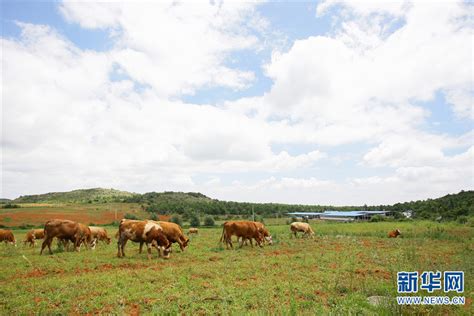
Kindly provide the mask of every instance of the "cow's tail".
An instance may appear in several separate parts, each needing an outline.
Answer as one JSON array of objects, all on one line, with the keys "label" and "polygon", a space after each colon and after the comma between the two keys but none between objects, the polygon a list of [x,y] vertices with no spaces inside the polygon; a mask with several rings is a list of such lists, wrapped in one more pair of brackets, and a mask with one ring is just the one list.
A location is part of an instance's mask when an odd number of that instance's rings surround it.
[{"label": "cow's tail", "polygon": [[221,244],[223,242],[225,242],[225,227],[227,222],[224,222],[223,224],[223,228],[220,240]]}]

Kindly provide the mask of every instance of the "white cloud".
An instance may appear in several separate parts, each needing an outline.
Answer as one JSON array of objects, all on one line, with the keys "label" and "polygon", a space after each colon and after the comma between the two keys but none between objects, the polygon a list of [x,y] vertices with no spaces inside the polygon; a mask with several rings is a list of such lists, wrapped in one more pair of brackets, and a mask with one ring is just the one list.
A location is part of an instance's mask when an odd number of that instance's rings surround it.
[{"label": "white cloud", "polygon": [[[305,203],[340,204],[388,203],[437,196],[473,187],[473,168],[472,131],[461,136],[440,134],[423,130],[431,112],[422,105],[441,91],[459,120],[472,120],[472,66],[471,34],[473,29],[465,18],[469,11],[461,2],[432,5],[397,3],[391,5],[355,4],[338,1],[326,1],[318,7],[318,14],[336,14],[339,20],[332,34],[297,40],[287,52],[275,51],[263,70],[274,81],[271,89],[263,94],[217,105],[198,105],[179,101],[180,96],[212,85],[244,90],[256,78],[252,71],[229,67],[228,60],[233,53],[243,50],[259,51],[262,47],[261,36],[271,26],[257,11],[255,3],[203,3],[189,6],[179,3],[118,4],[114,2],[86,3],[66,2],[60,6],[62,14],[70,23],[79,23],[83,28],[108,30],[115,44],[109,52],[82,50],[48,26],[19,23],[22,33],[19,39],[2,39],[3,152],[2,191],[5,196],[99,186],[114,187],[140,192],[166,190],[201,191],[219,199]],[[360,144],[370,147],[366,153],[340,163],[342,178],[316,175],[333,157],[325,152],[335,148],[342,152]],[[366,176],[356,176],[343,169],[349,163],[368,172]],[[111,81],[111,73],[122,71],[131,79]],[[296,151],[271,149],[282,144],[300,148]],[[465,151],[455,155],[445,154],[452,149]],[[137,83],[143,84],[144,90],[135,89]],[[382,168],[384,174],[372,175]],[[402,26],[395,30],[394,25],[402,22]],[[224,176],[235,175],[229,182]]]},{"label": "white cloud", "polygon": [[191,4],[161,1],[140,3],[94,2],[81,3],[66,1],[59,7],[63,15],[72,23],[77,22],[83,27],[109,30],[117,43],[110,55],[126,72],[129,76],[138,82],[152,86],[155,92],[165,97],[194,93],[198,88],[208,86],[224,86],[236,89],[246,88],[254,79],[254,73],[229,67],[226,63],[231,52],[247,49],[255,49],[258,45],[258,37],[252,33],[261,29],[265,23],[255,12],[256,2],[242,2],[204,1]]}]

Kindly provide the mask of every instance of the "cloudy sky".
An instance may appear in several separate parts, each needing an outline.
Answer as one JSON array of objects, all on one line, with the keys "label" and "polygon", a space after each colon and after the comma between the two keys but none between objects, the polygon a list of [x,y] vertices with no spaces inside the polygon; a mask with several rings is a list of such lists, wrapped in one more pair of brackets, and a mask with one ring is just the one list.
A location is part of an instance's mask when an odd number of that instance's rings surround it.
[{"label": "cloudy sky", "polygon": [[198,191],[218,199],[244,201],[345,205],[378,204],[431,198],[474,188],[473,34],[472,5],[466,1],[426,2],[360,2],[337,0],[292,3],[276,2],[194,1],[190,4],[173,1],[130,3],[106,2],[21,2],[5,0],[2,4],[1,69],[2,121],[2,197],[14,198],[20,195],[94,187],[114,188],[136,192],[161,191]]}]

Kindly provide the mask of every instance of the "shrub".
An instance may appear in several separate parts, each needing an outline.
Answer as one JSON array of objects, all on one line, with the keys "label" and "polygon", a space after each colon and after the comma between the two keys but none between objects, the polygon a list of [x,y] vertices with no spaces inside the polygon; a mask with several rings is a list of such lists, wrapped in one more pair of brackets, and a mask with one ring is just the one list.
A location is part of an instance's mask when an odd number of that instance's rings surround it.
[{"label": "shrub", "polygon": [[377,214],[378,215],[375,215],[370,218],[370,222],[378,222],[383,221],[386,219],[382,216]]},{"label": "shrub", "polygon": [[457,218],[457,222],[460,224],[464,224],[468,222],[468,220],[467,216],[460,216]]},{"label": "shrub", "polygon": [[263,224],[264,224],[264,220],[263,216],[259,215],[255,217],[255,221],[259,222]]},{"label": "shrub", "polygon": [[126,213],[124,216],[125,219],[138,220],[138,217],[134,214]]},{"label": "shrub", "polygon": [[175,215],[173,216],[172,216],[170,221],[181,226],[182,226],[182,219],[180,215]]},{"label": "shrub", "polygon": [[152,213],[150,217],[150,219],[154,221],[158,221],[158,217],[156,213]]},{"label": "shrub", "polygon": [[215,222],[213,218],[214,217],[208,216],[206,217],[205,217],[204,221],[204,225],[207,226],[215,226]]},{"label": "shrub", "polygon": [[20,224],[22,225],[18,226],[18,228],[23,229],[30,229],[34,227],[34,225],[28,224]]},{"label": "shrub", "polygon": [[8,203],[4,205],[1,207],[5,209],[20,208],[20,206],[16,204]]},{"label": "shrub", "polygon": [[200,225],[200,221],[198,216],[194,214],[193,214],[190,219],[190,225],[193,227],[199,227]]}]

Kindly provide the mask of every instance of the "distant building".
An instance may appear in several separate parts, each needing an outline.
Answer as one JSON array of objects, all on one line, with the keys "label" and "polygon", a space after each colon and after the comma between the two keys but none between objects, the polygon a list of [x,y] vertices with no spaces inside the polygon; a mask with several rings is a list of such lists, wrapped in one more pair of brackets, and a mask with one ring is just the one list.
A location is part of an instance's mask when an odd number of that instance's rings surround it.
[{"label": "distant building", "polygon": [[296,212],[288,213],[288,215],[297,217],[305,219],[317,219],[337,221],[348,222],[358,220],[370,220],[370,218],[376,215],[382,216],[386,216],[391,215],[390,212],[384,211],[326,211],[322,212]]},{"label": "distant building", "polygon": [[413,211],[411,210],[405,210],[407,211],[403,211],[402,213],[405,217],[406,218],[412,218],[413,214]]}]

